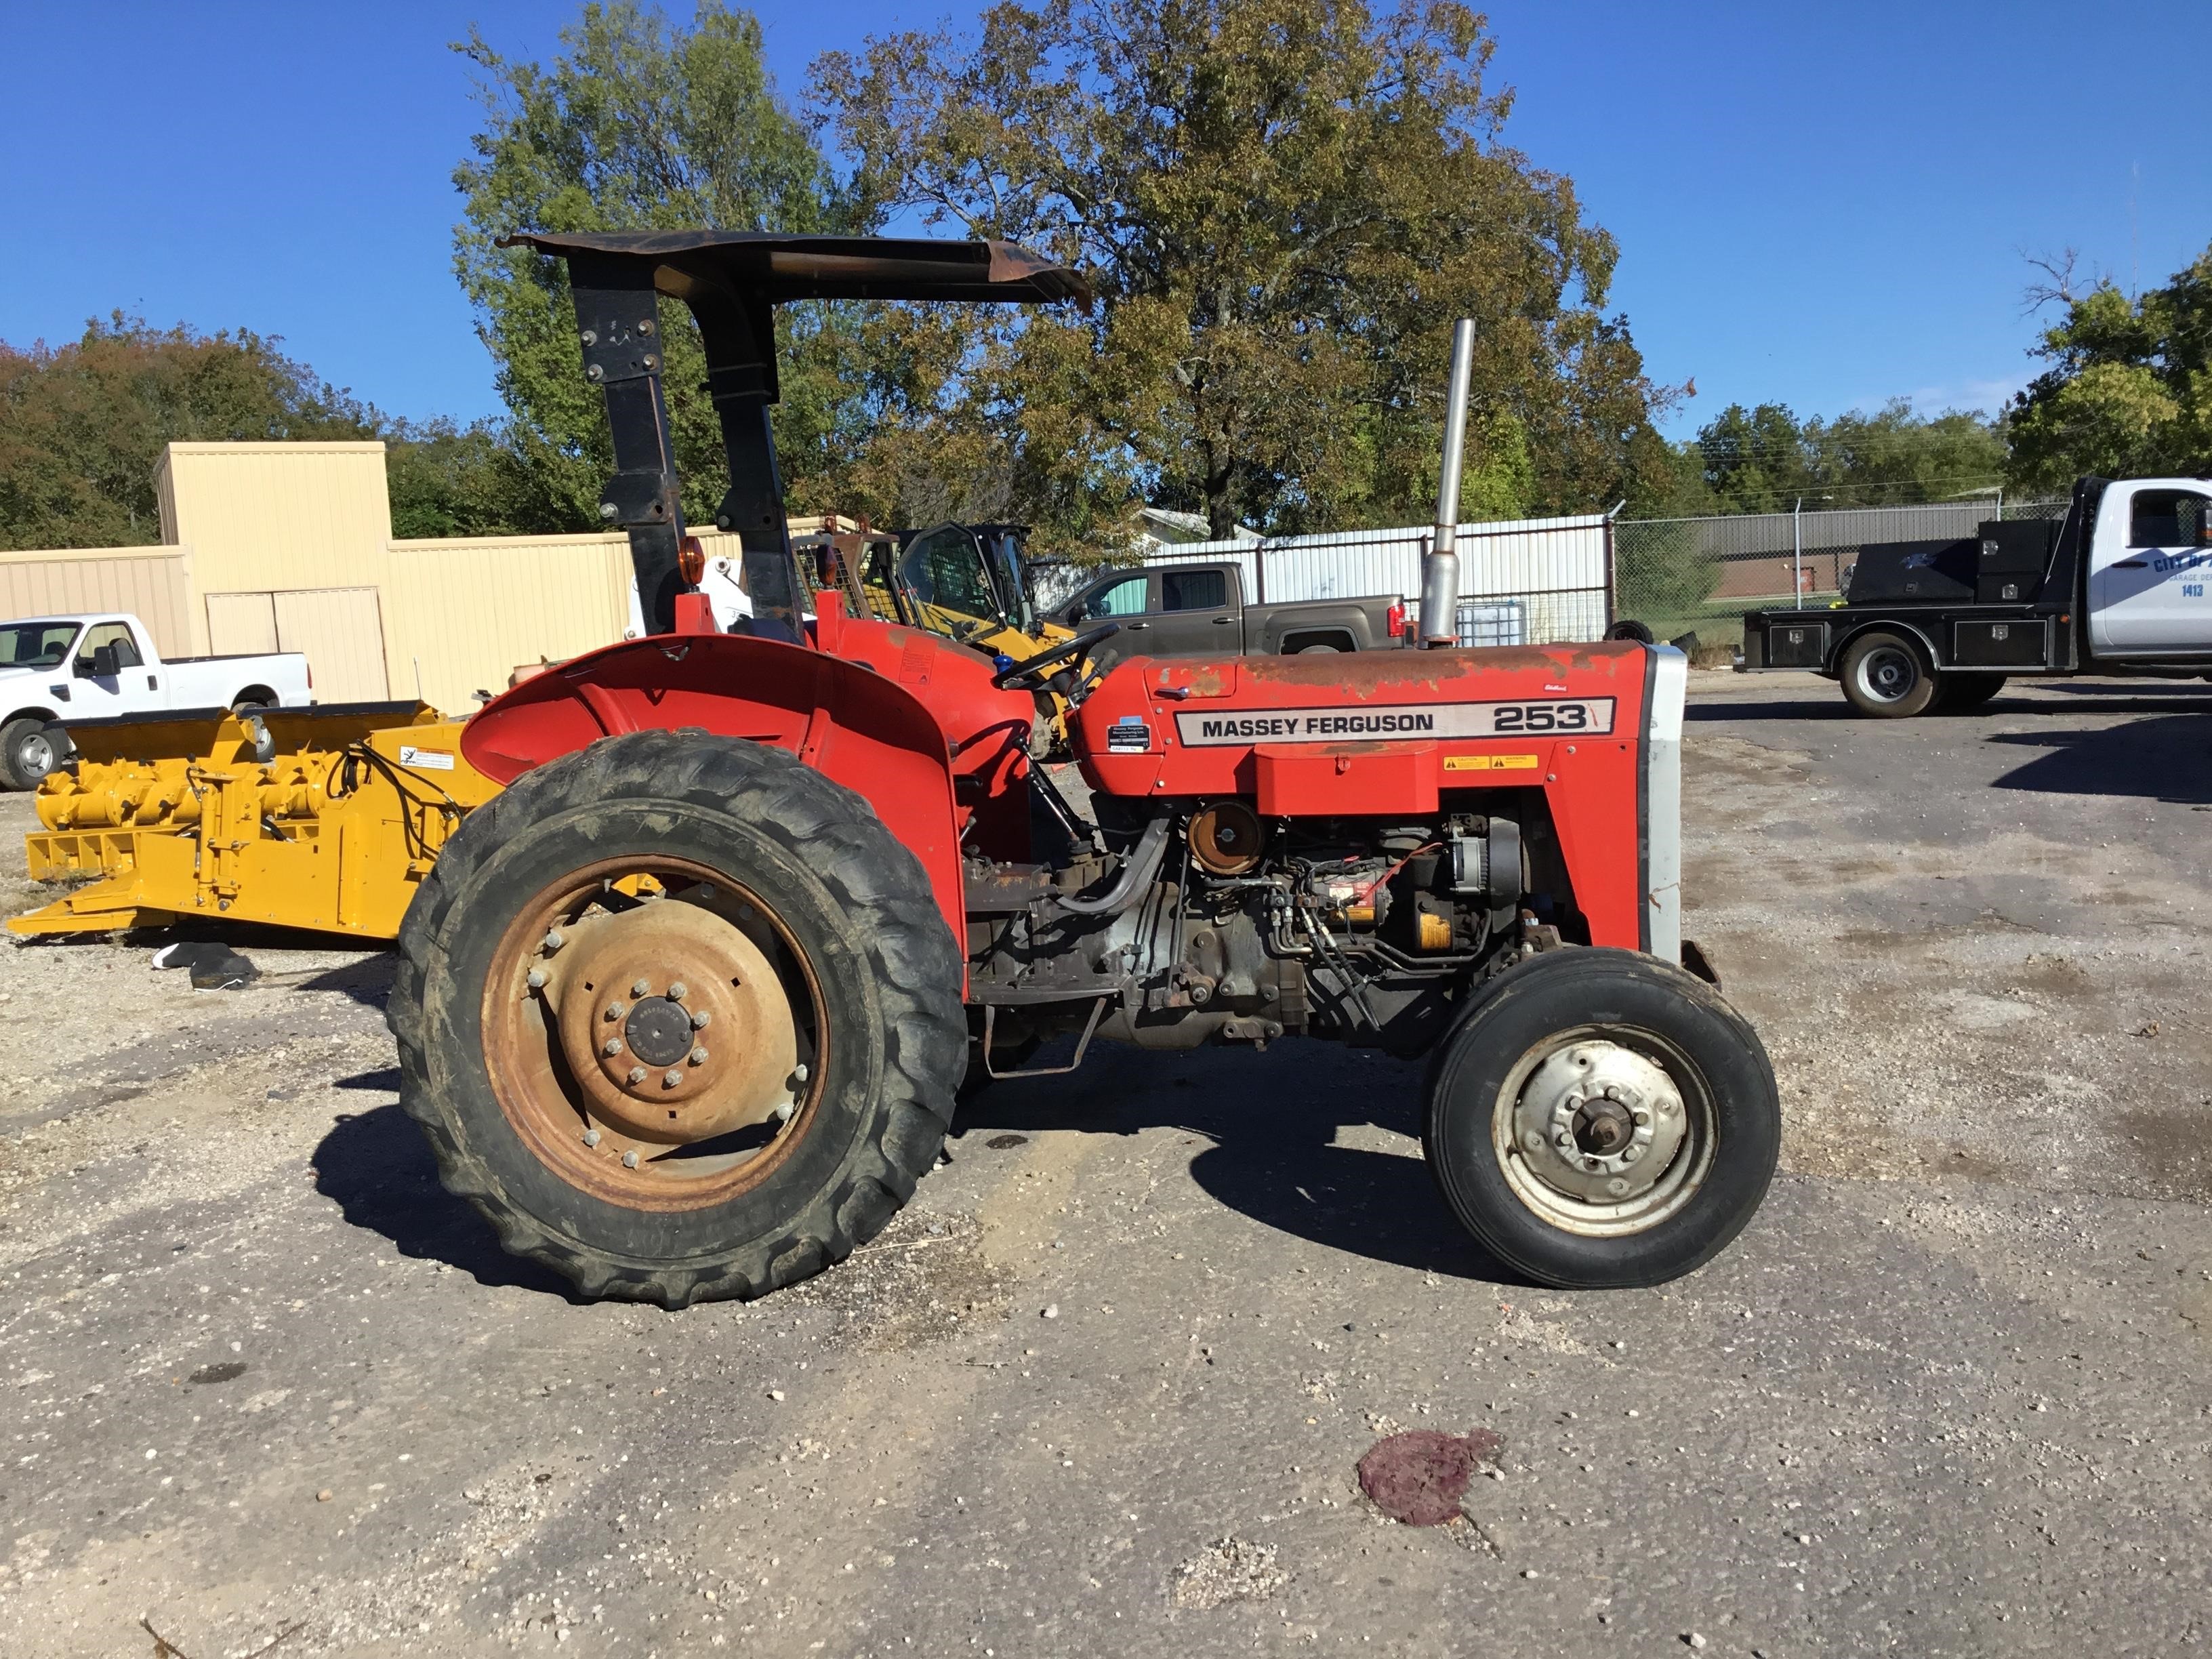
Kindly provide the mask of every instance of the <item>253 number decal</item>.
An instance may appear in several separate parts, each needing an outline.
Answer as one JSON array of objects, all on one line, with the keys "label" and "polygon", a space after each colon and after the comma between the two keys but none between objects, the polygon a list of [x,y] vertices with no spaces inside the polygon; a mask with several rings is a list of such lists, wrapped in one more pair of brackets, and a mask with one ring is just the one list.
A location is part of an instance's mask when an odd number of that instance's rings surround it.
[{"label": "253 number decal", "polygon": [[1502,704],[1495,707],[1493,731],[1500,733],[1524,732],[1577,732],[1590,729],[1587,706],[1578,702],[1559,703]]}]

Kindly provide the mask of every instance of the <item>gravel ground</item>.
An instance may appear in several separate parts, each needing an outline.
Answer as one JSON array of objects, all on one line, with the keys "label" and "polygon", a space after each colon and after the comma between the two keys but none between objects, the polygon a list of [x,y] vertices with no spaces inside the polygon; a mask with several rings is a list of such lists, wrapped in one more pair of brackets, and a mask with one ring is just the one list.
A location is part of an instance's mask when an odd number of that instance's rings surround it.
[{"label": "gravel ground", "polygon": [[[885,1236],[830,1275],[763,1304],[682,1313],[577,1304],[443,1194],[395,1099],[381,957],[251,944],[265,978],[243,993],[195,993],[131,944],[0,949],[0,1655],[188,1655],[611,1653],[1185,1655],[1222,1652],[2173,1655],[2207,1636],[2212,1047],[2194,985],[2211,933],[2194,857],[2212,810],[2211,688],[2086,681],[2010,693],[1979,715],[1889,725],[1847,720],[1833,688],[1806,677],[1697,675],[1688,737],[1690,922],[1772,1052],[1788,1115],[1783,1176],[1753,1229],[1703,1273],[1657,1291],[1561,1297],[1497,1282],[1447,1219],[1417,1158],[1418,1067],[1313,1044],[1170,1056],[1105,1049],[1073,1077],[1002,1085],[976,1102],[942,1167]],[[1402,1528],[1366,1504],[1353,1468],[1378,1437],[1407,1428],[1502,1437],[1452,1526]],[[27,800],[0,796],[0,834],[30,824]],[[9,853],[0,905],[33,902]]]}]

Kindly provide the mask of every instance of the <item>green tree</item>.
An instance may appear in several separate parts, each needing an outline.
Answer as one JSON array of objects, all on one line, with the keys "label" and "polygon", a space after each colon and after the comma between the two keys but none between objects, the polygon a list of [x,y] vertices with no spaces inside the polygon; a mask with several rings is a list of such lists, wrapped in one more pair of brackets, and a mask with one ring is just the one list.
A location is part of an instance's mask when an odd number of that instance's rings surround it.
[{"label": "green tree", "polygon": [[243,331],[204,335],[182,325],[162,331],[118,312],[88,323],[81,338],[61,346],[0,347],[0,548],[56,548],[151,544],[161,535],[154,472],[167,444],[179,441],[356,440],[379,436],[386,423],[376,411],[280,353],[277,340]]},{"label": "green tree", "polygon": [[2081,290],[2072,280],[2070,260],[2051,268],[2052,282],[2031,297],[2062,306],[2063,313],[2034,349],[2051,366],[2016,398],[2010,410],[2008,480],[2017,487],[2063,491],[2078,475],[2116,477],[2212,473],[2212,246],[2166,283],[2130,300],[2106,278]]},{"label": "green tree", "polygon": [[1086,267],[1104,301],[1094,317],[1036,313],[979,325],[948,423],[975,439],[1048,540],[1107,525],[1135,497],[1204,514],[1217,535],[1242,520],[1273,530],[1419,519],[1433,498],[1450,325],[1462,314],[1480,324],[1467,501],[1486,513],[1581,507],[1629,493],[1656,392],[1622,320],[1602,312],[1616,252],[1610,236],[1584,221],[1571,180],[1536,167],[1500,139],[1511,98],[1484,85],[1493,45],[1479,15],[1451,0],[1410,0],[1385,14],[1334,0],[1001,0],[970,45],[939,34],[902,33],[824,58],[813,76],[865,198],[967,233],[1021,240]]},{"label": "green tree", "polygon": [[1732,513],[1770,511],[1778,500],[1785,511],[1796,496],[1812,492],[1814,462],[1801,423],[1788,406],[1764,403],[1750,410],[1734,403],[1699,429],[1695,447],[1703,462],[1705,479],[1720,511]]},{"label": "green tree", "polygon": [[387,480],[394,535],[404,539],[525,533],[547,527],[543,503],[532,498],[532,483],[501,428],[483,422],[462,428],[446,419],[421,423],[394,422],[385,429]]},{"label": "green tree", "polygon": [[[690,27],[674,26],[659,9],[618,0],[585,7],[550,66],[502,57],[476,31],[459,48],[477,66],[484,125],[454,179],[465,198],[465,221],[456,230],[456,264],[512,416],[514,457],[545,530],[596,526],[598,492],[613,467],[600,393],[583,379],[564,266],[527,250],[495,247],[496,238],[519,229],[580,231],[698,228],[802,233],[848,229],[859,222],[803,124],[780,102],[763,60],[759,23],[750,15],[702,0]],[[942,367],[927,342],[906,341],[866,383],[854,384],[841,371],[866,350],[873,323],[865,307],[784,307],[782,399],[774,416],[795,510],[867,510],[836,496],[840,466],[870,438],[903,369],[926,378]],[[660,305],[666,393],[687,516],[710,521],[726,470],[696,328],[680,303]]]},{"label": "green tree", "polygon": [[2004,476],[2005,441],[2002,426],[1977,413],[1950,410],[1932,416],[1918,414],[1906,400],[1896,399],[1873,413],[1854,410],[1826,421],[1815,417],[1801,422],[1784,404],[1764,404],[1750,410],[1733,404],[1700,429],[1692,447],[1711,504],[1703,510],[1731,513],[1788,512],[1798,500],[1823,507],[1934,502],[1996,485]]}]

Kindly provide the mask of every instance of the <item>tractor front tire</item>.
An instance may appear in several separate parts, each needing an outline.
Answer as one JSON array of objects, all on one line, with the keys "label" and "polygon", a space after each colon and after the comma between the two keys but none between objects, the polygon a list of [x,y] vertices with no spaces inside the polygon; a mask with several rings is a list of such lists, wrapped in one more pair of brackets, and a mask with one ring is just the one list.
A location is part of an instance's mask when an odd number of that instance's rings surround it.
[{"label": "tractor front tire", "polygon": [[1839,665],[1839,678],[1845,698],[1860,714],[1881,718],[1909,718],[1925,713],[1936,699],[1939,679],[1914,643],[1899,634],[1875,630],[1860,636],[1845,649]]},{"label": "tractor front tire", "polygon": [[510,1252],[545,1263],[590,1295],[685,1306],[699,1299],[757,1297],[816,1274],[878,1232],[935,1164],[968,1049],[958,952],[921,866],[860,798],[780,750],[692,731],[619,735],[532,770],[463,822],[409,908],[388,1022],[399,1044],[402,1106],[425,1130],[445,1188],[474,1205]]},{"label": "tractor front tire", "polygon": [[1648,1286],[1684,1276],[1711,1259],[1747,1225],[1767,1191],[1778,1158],[1781,1123],[1776,1081],[1759,1037],[1711,985],[1656,958],[1621,950],[1577,947],[1541,953],[1482,986],[1439,1046],[1431,1071],[1424,1150],[1449,1208],[1503,1266],[1537,1284],[1569,1290]]}]

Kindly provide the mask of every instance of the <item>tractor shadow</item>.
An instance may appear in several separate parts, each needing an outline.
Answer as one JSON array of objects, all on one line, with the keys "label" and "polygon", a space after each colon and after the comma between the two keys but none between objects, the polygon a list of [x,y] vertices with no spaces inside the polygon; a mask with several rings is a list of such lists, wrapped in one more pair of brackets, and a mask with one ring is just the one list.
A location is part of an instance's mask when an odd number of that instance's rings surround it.
[{"label": "tractor shadow", "polygon": [[[2212,724],[2201,714],[2162,714],[2117,726],[2093,730],[2065,729],[1992,733],[1989,743],[2045,751],[1992,780],[1994,788],[2064,794],[2136,798],[2193,806],[2212,805],[2212,757],[2208,757],[2206,738],[2212,735]],[[2123,704],[2099,704],[2095,713],[2124,713]],[[2172,707],[2158,702],[2152,708]]]},{"label": "tractor shadow", "polygon": [[[532,1261],[506,1254],[489,1225],[465,1201],[445,1192],[439,1183],[434,1159],[420,1130],[392,1103],[339,1115],[314,1153],[315,1190],[337,1206],[346,1224],[386,1237],[405,1257],[442,1262],[488,1287],[512,1286],[585,1305],[566,1279]],[[397,1091],[397,1068],[370,1072],[337,1081],[340,1090],[379,1093]]]},{"label": "tractor shadow", "polygon": [[[1401,1152],[1339,1144],[1340,1129],[1369,1125],[1418,1138],[1424,1094],[1422,1066],[1318,1042],[1283,1040],[1260,1054],[1241,1047],[1159,1054],[1102,1044],[1071,1077],[999,1081],[962,1104],[954,1131],[972,1146],[992,1132],[1059,1129],[1130,1136],[1152,1127],[1178,1130],[1202,1143],[1188,1164],[1191,1178],[1212,1199],[1270,1229],[1368,1261],[1466,1279],[1517,1286],[1526,1282],[1476,1244],[1452,1218],[1416,1146]],[[1072,1047],[1065,1037],[1040,1049],[1031,1064],[1065,1064]]]},{"label": "tractor shadow", "polygon": [[[1417,1151],[1387,1152],[1337,1143],[1340,1128],[1371,1126],[1418,1137],[1423,1091],[1421,1066],[1314,1042],[1283,1041],[1262,1054],[1229,1048],[1167,1054],[1100,1045],[1071,1077],[999,1081],[961,1105],[948,1149],[957,1160],[995,1133],[1054,1130],[1129,1136],[1152,1127],[1180,1131],[1197,1144],[1187,1166],[1198,1188],[1223,1206],[1274,1231],[1379,1264],[1516,1287],[1526,1282],[1488,1255],[1454,1222]],[[347,1224],[386,1237],[406,1257],[443,1262],[487,1286],[513,1286],[584,1304],[563,1278],[501,1249],[490,1229],[465,1201],[443,1191],[423,1136],[396,1104],[364,1104],[365,1110],[340,1115],[314,1153],[315,1190],[336,1204]],[[397,1091],[398,1069],[381,1068],[337,1079],[337,1089],[369,1096]],[[1030,1064],[1065,1064],[1073,1043],[1064,1037],[1043,1048]]]}]

